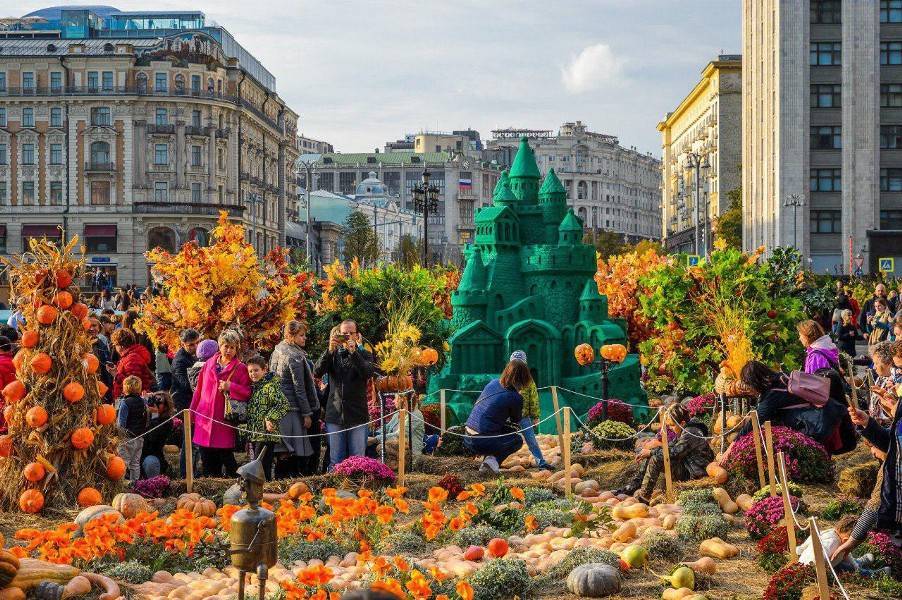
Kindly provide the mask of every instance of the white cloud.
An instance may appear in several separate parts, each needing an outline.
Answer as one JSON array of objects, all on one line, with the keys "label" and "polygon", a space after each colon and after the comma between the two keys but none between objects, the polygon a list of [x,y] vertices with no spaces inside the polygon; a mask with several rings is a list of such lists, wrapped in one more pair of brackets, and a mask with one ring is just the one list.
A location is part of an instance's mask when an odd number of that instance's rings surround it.
[{"label": "white cloud", "polygon": [[615,55],[607,44],[599,43],[585,48],[577,55],[573,56],[569,65],[562,69],[561,76],[563,84],[570,93],[576,94],[597,89],[603,85],[615,82],[619,79],[622,70],[623,60]]}]

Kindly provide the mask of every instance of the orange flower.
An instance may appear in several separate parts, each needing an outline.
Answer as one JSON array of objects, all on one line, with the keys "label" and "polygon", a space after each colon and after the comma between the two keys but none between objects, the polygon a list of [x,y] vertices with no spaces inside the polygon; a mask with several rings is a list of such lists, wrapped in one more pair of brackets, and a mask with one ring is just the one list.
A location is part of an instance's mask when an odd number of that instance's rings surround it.
[{"label": "orange flower", "polygon": [[473,494],[469,491],[465,490],[458,493],[457,498],[456,496],[457,501],[465,501],[470,499],[472,495]]},{"label": "orange flower", "polygon": [[474,595],[474,591],[471,585],[467,582],[462,580],[457,583],[456,588],[456,593],[460,596],[461,600],[473,600]]},{"label": "orange flower", "polygon": [[519,501],[524,501],[525,497],[524,493],[522,489],[518,487],[511,487],[510,490],[511,496],[515,499]]},{"label": "orange flower", "polygon": [[395,556],[393,560],[394,565],[398,570],[402,572],[406,572],[410,570],[410,566],[408,562],[401,556]]},{"label": "orange flower", "polygon": [[316,565],[307,568],[300,572],[297,577],[299,582],[310,587],[318,587],[327,584],[333,577],[333,571],[329,568],[322,565]]},{"label": "orange flower", "polygon": [[532,532],[538,529],[538,524],[535,516],[530,514],[526,516],[525,521],[525,528],[527,532]]},{"label": "orange flower", "polygon": [[448,496],[448,492],[446,489],[439,487],[433,487],[429,489],[428,498],[429,502],[439,503],[446,501]]},{"label": "orange flower", "polygon": [[397,498],[393,500],[396,508],[400,512],[405,514],[409,513],[409,504],[405,499],[401,498]]},{"label": "orange flower", "polygon": [[385,506],[383,505],[376,509],[375,513],[377,518],[379,522],[383,524],[387,524],[392,521],[395,509],[389,506]]},{"label": "orange flower", "polygon": [[[373,582],[369,589],[376,591],[382,591],[393,594],[402,600],[406,598],[406,594],[400,583],[397,579],[389,577],[383,580]],[[472,600],[472,595],[471,597],[467,600]]]},{"label": "orange flower", "polygon": [[402,486],[398,486],[394,487],[391,487],[384,490],[387,496],[393,499],[397,499],[403,496],[407,492],[407,488]]},{"label": "orange flower", "polygon": [[449,522],[449,526],[452,531],[456,532],[462,529],[464,525],[461,519],[457,517],[453,517]]},{"label": "orange flower", "polygon": [[416,570],[411,571],[411,578],[407,583],[406,587],[414,597],[417,600],[426,599],[432,596],[432,591],[421,571]]}]

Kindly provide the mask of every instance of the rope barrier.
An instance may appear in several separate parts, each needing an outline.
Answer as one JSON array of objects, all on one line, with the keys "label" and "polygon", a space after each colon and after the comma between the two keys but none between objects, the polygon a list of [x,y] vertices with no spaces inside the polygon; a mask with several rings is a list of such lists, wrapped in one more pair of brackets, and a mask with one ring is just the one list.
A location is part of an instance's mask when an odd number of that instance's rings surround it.
[{"label": "rope barrier", "polygon": [[[473,438],[478,437],[482,439],[489,439],[505,437],[516,434],[521,434],[527,431],[527,429],[519,429],[514,431],[508,432],[502,434],[482,435],[475,436],[467,433],[460,433],[447,430],[443,433],[462,437],[469,437]],[[531,429],[536,428],[544,422],[556,416],[558,412],[562,412],[564,409],[562,408],[547,416],[528,428]]]},{"label": "rope barrier", "polygon": [[385,418],[389,418],[400,411],[397,410],[393,412],[365,423],[340,430],[332,432],[324,432],[317,434],[295,435],[291,436],[283,435],[277,432],[261,432],[238,426],[234,424],[218,420],[200,413],[190,408],[185,410],[191,413],[196,417],[205,419],[213,423],[230,428],[249,435],[259,435],[274,436],[283,439],[300,439],[331,436],[357,429],[357,428],[370,425],[383,420]]},{"label": "rope barrier", "polygon": [[128,439],[127,441],[131,441],[144,438],[144,437],[175,419],[182,416],[184,412],[188,411],[188,409],[184,409],[177,412],[167,419],[141,434]]},{"label": "rope barrier", "polygon": [[656,411],[653,419],[635,431],[635,433],[627,437],[619,438],[606,438],[596,433],[585,424],[580,417],[573,415],[580,424],[582,429],[586,430],[593,438],[609,442],[620,442],[639,437],[640,434],[649,428],[652,424],[656,422],[663,407],[659,407]]}]

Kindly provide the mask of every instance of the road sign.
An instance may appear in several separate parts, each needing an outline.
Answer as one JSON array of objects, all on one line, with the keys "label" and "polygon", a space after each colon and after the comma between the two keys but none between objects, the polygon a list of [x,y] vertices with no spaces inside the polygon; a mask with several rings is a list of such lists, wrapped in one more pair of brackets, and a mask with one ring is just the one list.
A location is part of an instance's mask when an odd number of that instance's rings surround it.
[{"label": "road sign", "polygon": [[700,262],[700,256],[698,255],[688,255],[687,258],[687,265],[690,267],[698,266]]},{"label": "road sign", "polygon": [[894,262],[894,258],[890,257],[883,258],[878,258],[879,271],[883,273],[890,274],[895,272]]}]

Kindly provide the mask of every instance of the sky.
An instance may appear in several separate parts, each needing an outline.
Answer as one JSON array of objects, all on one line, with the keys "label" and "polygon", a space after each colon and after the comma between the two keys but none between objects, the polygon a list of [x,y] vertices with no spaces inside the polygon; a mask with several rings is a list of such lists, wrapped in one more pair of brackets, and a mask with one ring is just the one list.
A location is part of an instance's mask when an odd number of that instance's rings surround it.
[{"label": "sky", "polygon": [[[473,127],[487,140],[493,129],[509,127],[556,130],[564,122],[582,120],[592,130],[618,136],[622,145],[660,156],[661,142],[655,125],[692,89],[705,65],[719,54],[740,53],[740,0],[348,0],[109,0],[109,4],[123,10],[202,10],[210,20],[224,26],[277,77],[277,91],[299,115],[298,132],[331,142],[339,152],[366,152],[419,130],[448,131]],[[53,2],[17,1],[19,16]]]}]

